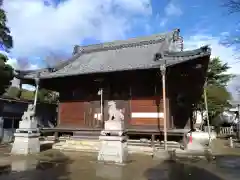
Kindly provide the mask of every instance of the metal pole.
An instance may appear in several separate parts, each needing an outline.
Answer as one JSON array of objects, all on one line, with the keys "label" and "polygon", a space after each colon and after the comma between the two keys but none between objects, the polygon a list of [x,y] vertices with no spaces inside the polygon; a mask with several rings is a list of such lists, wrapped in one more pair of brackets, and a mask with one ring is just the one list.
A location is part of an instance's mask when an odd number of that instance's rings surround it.
[{"label": "metal pole", "polygon": [[206,113],[207,123],[208,128],[209,140],[209,145],[211,141],[211,139],[210,127],[209,118],[208,109],[207,94],[206,90],[207,84],[207,80],[204,85],[204,100]]},{"label": "metal pole", "polygon": [[167,150],[167,126],[166,128],[167,124],[167,113],[166,115],[167,110],[165,109],[167,109],[166,104],[166,77],[165,79],[166,71],[166,64],[164,64],[160,66],[160,68],[162,76],[162,88],[163,94],[162,92],[163,98],[163,109],[164,113],[163,111],[164,115],[164,149]]}]

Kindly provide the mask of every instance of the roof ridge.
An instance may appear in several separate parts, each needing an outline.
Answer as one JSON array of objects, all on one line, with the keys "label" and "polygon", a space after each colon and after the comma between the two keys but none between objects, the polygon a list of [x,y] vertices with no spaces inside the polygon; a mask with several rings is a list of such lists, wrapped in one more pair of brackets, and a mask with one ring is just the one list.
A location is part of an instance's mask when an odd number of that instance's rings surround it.
[{"label": "roof ridge", "polygon": [[76,45],[74,48],[73,54],[77,54],[80,53],[80,54],[84,53],[88,53],[100,51],[109,50],[113,50],[131,47],[135,47],[145,45],[158,43],[164,40],[168,37],[172,36],[174,39],[174,36],[175,34],[180,32],[179,28],[174,30],[170,32],[154,34],[155,35],[137,37],[131,38],[124,40],[118,40],[110,42],[106,42],[102,43],[88,45],[84,46]]}]

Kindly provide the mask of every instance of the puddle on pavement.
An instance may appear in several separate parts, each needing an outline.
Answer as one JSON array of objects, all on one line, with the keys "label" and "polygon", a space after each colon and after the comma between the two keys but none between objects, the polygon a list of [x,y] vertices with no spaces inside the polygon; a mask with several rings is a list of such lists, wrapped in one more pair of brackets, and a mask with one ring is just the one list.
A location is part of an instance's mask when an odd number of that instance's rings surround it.
[{"label": "puddle on pavement", "polygon": [[[106,180],[104,179],[113,180],[130,180],[134,179],[145,180],[200,180],[204,179],[219,180],[223,180],[209,171],[189,164],[184,163],[188,160],[173,161],[167,161],[160,163],[160,160],[154,160],[149,157],[143,156],[137,156],[132,158],[131,162],[124,166],[122,166],[111,164],[101,163],[94,161],[94,157],[87,156],[73,161],[64,161],[52,162],[54,161],[45,162],[34,159],[29,159],[12,161],[11,165],[4,166],[0,166],[0,180],[11,180],[15,179],[22,180],[37,180],[48,179],[55,180],[59,179],[64,180],[78,180],[84,177],[84,180]],[[206,164],[213,164],[215,167],[218,163],[218,168],[231,169],[231,173],[235,173],[238,178],[240,174],[238,170],[240,165],[239,161],[232,162],[238,158],[226,157],[218,157],[215,163],[210,163],[206,162]],[[239,179],[232,175],[232,179],[226,179],[229,180]],[[193,163],[199,163],[196,159]]]},{"label": "puddle on pavement", "polygon": [[240,176],[240,171],[239,173],[240,167],[240,157],[238,156],[221,156],[217,157],[216,161],[216,165],[219,170],[223,172],[231,175],[231,177],[235,178],[239,178]]},{"label": "puddle on pavement", "polygon": [[4,166],[0,166],[0,176],[4,174],[7,174],[11,172],[11,165],[6,165]]}]

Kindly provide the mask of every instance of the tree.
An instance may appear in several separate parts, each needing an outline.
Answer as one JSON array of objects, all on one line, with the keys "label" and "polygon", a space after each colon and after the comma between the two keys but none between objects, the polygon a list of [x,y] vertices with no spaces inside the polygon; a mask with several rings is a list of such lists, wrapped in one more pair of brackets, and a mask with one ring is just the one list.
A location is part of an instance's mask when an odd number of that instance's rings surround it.
[{"label": "tree", "polygon": [[227,84],[234,76],[231,74],[226,73],[229,68],[230,70],[230,68],[227,63],[225,63],[223,64],[219,57],[218,57],[211,59],[208,67],[207,76],[207,81],[208,85],[213,85],[223,87],[225,87]]},{"label": "tree", "polygon": [[8,50],[12,48],[13,46],[13,40],[11,34],[10,36],[10,31],[6,24],[7,20],[7,18],[4,10],[0,8],[0,40],[1,42],[4,46],[6,50]]},{"label": "tree", "polygon": [[223,4],[224,7],[227,8],[227,9],[229,13],[229,14],[240,13],[240,0],[223,0],[224,3]]},{"label": "tree", "polygon": [[30,91],[23,89],[22,90],[20,99],[25,100],[34,100],[34,92],[32,91]]},{"label": "tree", "polygon": [[[14,78],[13,69],[10,65],[6,64],[6,63],[8,59],[6,55],[0,54],[0,95],[2,95],[11,84],[11,80]],[[12,37],[11,37],[9,28],[6,25],[7,20],[6,15],[3,9],[0,8],[0,43],[4,48],[7,51],[11,48],[13,47],[13,42]]]},{"label": "tree", "polygon": [[52,91],[51,91],[43,88],[39,90],[38,96],[38,100],[41,102],[56,103],[58,100],[58,96],[56,92]]},{"label": "tree", "polygon": [[210,120],[212,119],[219,114],[224,111],[225,108],[230,107],[229,100],[231,100],[231,96],[229,92],[227,91],[226,87],[222,86],[210,85],[209,84],[206,88],[208,104],[208,107]]},{"label": "tree", "polygon": [[[227,107],[229,106],[229,100],[231,100],[231,96],[229,92],[227,91],[226,86],[229,81],[233,76],[233,75],[227,73],[227,71],[230,67],[226,64],[223,64],[219,58],[212,58],[209,64],[207,75],[207,85],[206,89],[207,95],[208,108],[209,112],[209,117],[210,121],[213,119]],[[202,95],[202,99],[198,105],[198,107],[201,111],[205,110],[204,97],[204,95]]]},{"label": "tree", "polygon": [[15,99],[19,99],[18,98],[21,92],[19,88],[14,86],[10,86],[12,87],[9,87],[7,91],[3,94],[3,97]]},{"label": "tree", "polygon": [[[238,27],[240,26],[236,27],[236,31],[234,31],[233,35],[232,33],[228,35],[226,35],[222,42],[223,44],[227,46],[231,46],[233,45],[237,47],[238,50],[240,47],[237,45],[240,45],[240,27]],[[226,8],[227,11],[229,15],[237,14],[237,16],[240,16],[240,0],[222,0],[223,2],[223,7]],[[236,23],[239,24],[239,22]]]},{"label": "tree", "polygon": [[5,55],[0,54],[0,95],[3,95],[7,89],[11,84],[11,80],[14,78],[13,69],[10,65],[6,64],[6,63],[8,59]]}]

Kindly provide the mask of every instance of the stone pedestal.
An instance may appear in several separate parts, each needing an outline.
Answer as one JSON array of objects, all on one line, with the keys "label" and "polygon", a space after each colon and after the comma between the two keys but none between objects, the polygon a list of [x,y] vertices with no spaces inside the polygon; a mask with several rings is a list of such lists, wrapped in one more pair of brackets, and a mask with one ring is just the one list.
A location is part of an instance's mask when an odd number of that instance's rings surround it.
[{"label": "stone pedestal", "polygon": [[111,162],[115,163],[119,163],[121,164],[126,162],[128,157],[127,136],[100,136],[99,139],[101,140],[100,151],[99,149],[98,160],[100,161]]},{"label": "stone pedestal", "polygon": [[25,155],[29,154],[36,153],[40,152],[40,143],[39,138],[40,134],[38,129],[37,127],[37,123],[35,120],[31,120],[25,121],[27,120],[23,120],[19,122],[19,127],[14,134],[14,138],[15,137],[11,152],[13,154],[20,154]]},{"label": "stone pedestal", "polygon": [[100,148],[98,156],[98,160],[101,161],[117,163],[125,163],[127,160],[128,156],[127,137],[125,134],[124,126],[124,122],[122,121],[116,121],[110,120],[105,122],[104,130],[101,133],[101,137],[100,135],[99,139],[101,142]]}]

